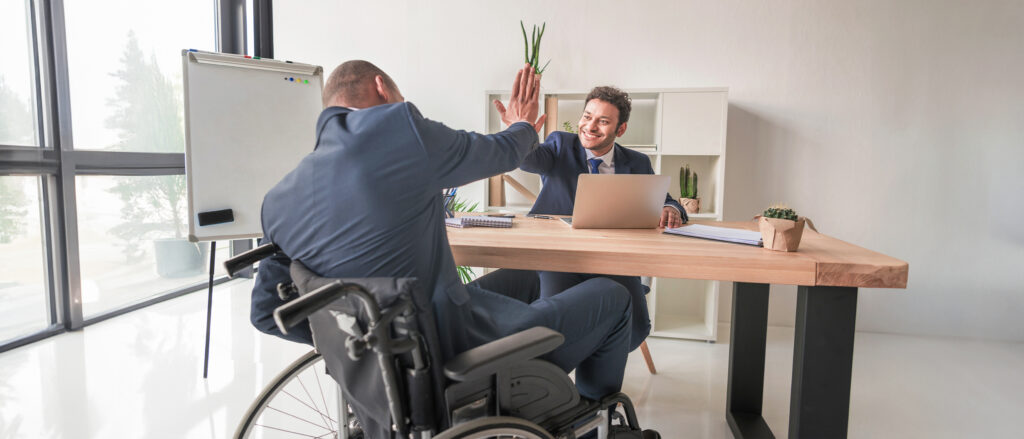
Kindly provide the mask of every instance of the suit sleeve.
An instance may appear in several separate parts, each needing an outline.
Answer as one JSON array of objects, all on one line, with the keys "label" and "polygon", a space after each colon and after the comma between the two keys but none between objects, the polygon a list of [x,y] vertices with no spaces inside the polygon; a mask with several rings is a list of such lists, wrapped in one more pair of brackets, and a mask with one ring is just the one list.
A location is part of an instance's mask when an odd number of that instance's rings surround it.
[{"label": "suit sleeve", "polygon": [[[273,318],[274,309],[288,302],[280,299],[277,292],[277,284],[282,283],[292,283],[289,271],[291,261],[285,254],[279,253],[260,261],[252,292],[251,303],[250,320],[254,327],[262,332],[296,342],[312,345],[313,343],[311,332],[307,323],[301,323],[290,329],[287,335],[281,333]],[[263,244],[266,240],[260,240],[259,244]]]},{"label": "suit sleeve", "polygon": [[688,216],[686,212],[682,207],[676,200],[672,198],[671,194],[666,193],[666,197],[665,206],[672,207],[676,209],[680,214],[682,222],[684,223],[688,222]]},{"label": "suit sleeve", "polygon": [[414,131],[418,137],[441,187],[455,187],[516,169],[528,153],[535,148],[538,143],[537,135],[532,126],[525,122],[516,123],[500,133],[485,135],[459,130],[454,130],[441,123],[424,118],[412,104],[408,104],[409,115]]},{"label": "suit sleeve", "polygon": [[537,148],[527,155],[520,166],[521,169],[528,172],[544,175],[549,174],[555,163],[558,152],[557,134],[553,133],[548,136],[544,143],[540,144]]}]

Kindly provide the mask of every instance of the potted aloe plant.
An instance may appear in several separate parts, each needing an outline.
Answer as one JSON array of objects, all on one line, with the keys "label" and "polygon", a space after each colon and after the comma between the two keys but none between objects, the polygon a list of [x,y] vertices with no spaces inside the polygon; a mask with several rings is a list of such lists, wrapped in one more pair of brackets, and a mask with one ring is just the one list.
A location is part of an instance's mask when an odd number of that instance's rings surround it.
[{"label": "potted aloe plant", "polygon": [[698,181],[698,177],[696,172],[691,172],[688,164],[680,168],[679,175],[681,197],[679,201],[685,210],[687,214],[692,214],[699,213],[700,209],[700,200],[697,187]]},{"label": "potted aloe plant", "polygon": [[757,219],[764,247],[771,250],[792,252],[797,250],[800,243],[805,222],[805,218],[797,216],[794,210],[783,205],[774,205],[765,210]]}]

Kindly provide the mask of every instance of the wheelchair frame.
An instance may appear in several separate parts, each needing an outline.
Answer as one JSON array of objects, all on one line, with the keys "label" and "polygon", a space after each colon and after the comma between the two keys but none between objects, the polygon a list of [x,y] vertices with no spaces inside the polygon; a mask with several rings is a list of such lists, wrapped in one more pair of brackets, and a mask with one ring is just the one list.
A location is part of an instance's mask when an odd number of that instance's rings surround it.
[{"label": "wheelchair frame", "polygon": [[[555,331],[539,327],[517,333],[459,354],[444,365],[445,375],[455,383],[445,387],[445,417],[452,426],[438,433],[432,417],[410,412],[400,392],[405,386],[395,368],[397,355],[411,357],[414,370],[425,371],[429,364],[424,337],[414,329],[407,327],[396,330],[394,322],[413,317],[415,308],[410,298],[403,295],[382,312],[372,294],[361,284],[323,278],[330,282],[277,308],[274,313],[275,322],[283,333],[328,306],[349,297],[356,298],[368,318],[365,331],[350,332],[345,344],[346,355],[355,361],[370,353],[376,357],[386,393],[388,411],[394,423],[392,436],[425,439],[504,437],[573,439],[596,429],[598,439],[608,438],[612,405],[621,405],[625,412],[624,421],[629,430],[640,432],[633,404],[625,394],[616,393],[596,401],[581,401],[572,383],[562,370],[549,363],[534,358],[555,349],[565,339]],[[511,387],[517,382],[512,365],[518,368],[550,368],[537,375],[556,381],[559,375],[565,382],[550,384],[556,387],[568,384],[571,388],[571,397],[562,410],[553,412],[542,406],[543,413],[525,413],[512,405]],[[301,357],[271,381],[249,408],[236,430],[236,438],[249,437],[254,423],[274,395],[300,372],[323,357],[316,349]],[[274,244],[268,243],[234,257],[223,263],[230,276],[281,250]],[[333,437],[350,438],[362,437],[351,430],[348,420],[349,413],[338,384],[338,430]],[[282,300],[296,288],[292,285],[277,285]],[[507,415],[528,415],[527,419]]]}]

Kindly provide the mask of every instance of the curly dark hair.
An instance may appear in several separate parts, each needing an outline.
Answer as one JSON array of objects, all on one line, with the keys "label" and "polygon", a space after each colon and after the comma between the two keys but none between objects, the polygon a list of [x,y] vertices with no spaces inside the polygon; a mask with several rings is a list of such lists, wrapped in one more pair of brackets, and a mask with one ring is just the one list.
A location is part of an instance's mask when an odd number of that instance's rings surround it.
[{"label": "curly dark hair", "polygon": [[631,109],[631,99],[627,93],[613,86],[599,86],[592,89],[586,98],[584,105],[593,99],[598,99],[609,103],[615,106],[619,111],[619,119],[617,127],[624,123],[628,122]]}]

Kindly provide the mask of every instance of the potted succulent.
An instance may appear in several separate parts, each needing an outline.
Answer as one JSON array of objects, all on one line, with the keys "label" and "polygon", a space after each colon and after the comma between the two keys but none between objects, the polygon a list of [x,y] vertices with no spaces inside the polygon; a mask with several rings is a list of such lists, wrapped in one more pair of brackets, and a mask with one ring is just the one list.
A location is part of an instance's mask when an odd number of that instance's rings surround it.
[{"label": "potted succulent", "polygon": [[789,252],[796,251],[800,242],[806,218],[798,217],[794,210],[783,205],[775,205],[765,210],[757,219],[763,242],[764,248],[777,251],[785,251]]},{"label": "potted succulent", "polygon": [[679,201],[685,210],[687,214],[692,214],[699,213],[700,209],[700,200],[697,187],[698,181],[698,177],[696,172],[691,172],[688,164],[681,168],[679,176],[681,197]]}]

